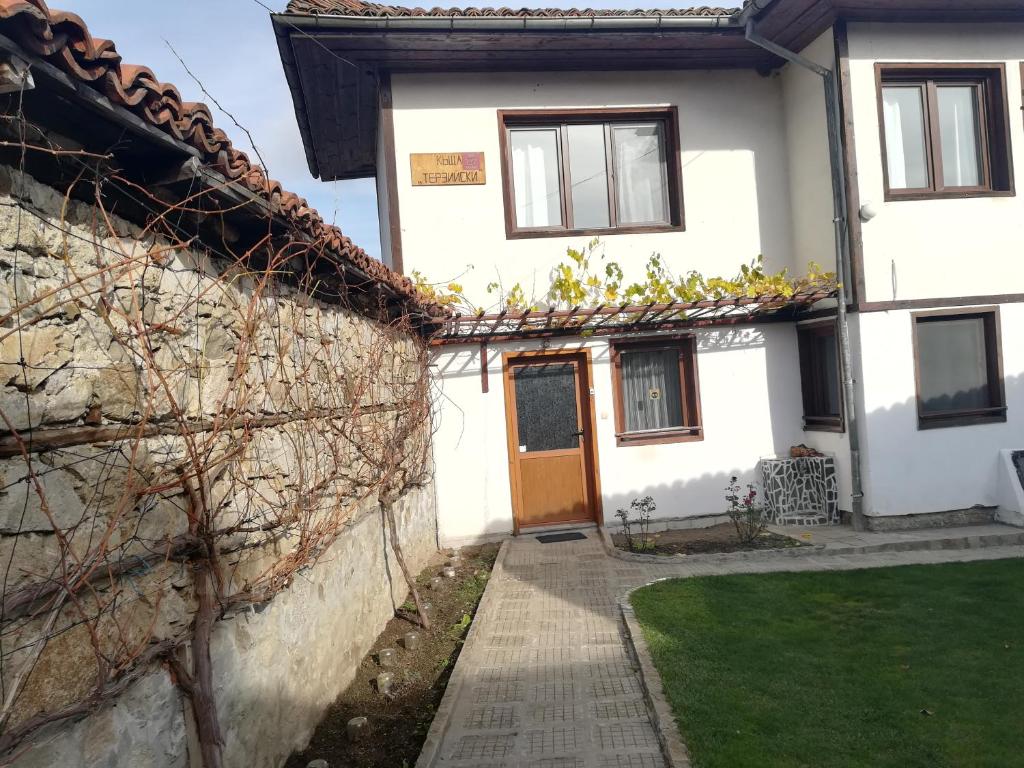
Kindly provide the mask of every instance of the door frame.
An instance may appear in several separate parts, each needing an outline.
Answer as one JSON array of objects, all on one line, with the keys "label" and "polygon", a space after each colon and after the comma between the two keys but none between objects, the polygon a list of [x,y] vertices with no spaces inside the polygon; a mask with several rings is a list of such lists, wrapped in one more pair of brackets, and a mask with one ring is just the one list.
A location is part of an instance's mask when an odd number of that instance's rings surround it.
[{"label": "door frame", "polygon": [[577,349],[536,350],[502,353],[503,384],[505,404],[507,448],[514,535],[519,535],[522,515],[522,500],[518,464],[518,447],[514,439],[516,411],[512,370],[517,363],[534,362],[540,360],[555,362],[576,362],[579,375],[577,383],[577,398],[583,419],[584,443],[585,488],[590,504],[593,522],[599,526],[604,526],[598,453],[593,371],[591,349],[584,347]]}]

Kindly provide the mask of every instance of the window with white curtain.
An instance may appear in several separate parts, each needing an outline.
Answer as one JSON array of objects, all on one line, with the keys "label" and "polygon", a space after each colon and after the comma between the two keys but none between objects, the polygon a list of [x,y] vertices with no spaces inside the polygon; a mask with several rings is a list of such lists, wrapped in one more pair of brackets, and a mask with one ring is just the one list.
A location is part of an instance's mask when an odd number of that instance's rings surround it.
[{"label": "window with white curtain", "polygon": [[616,415],[616,434],[620,445],[702,439],[702,434],[697,393],[696,346],[692,336],[612,342],[612,354]]},{"label": "window with white curtain", "polygon": [[919,420],[922,427],[958,425],[980,421],[1005,420],[1005,402],[1000,368],[998,321],[995,310],[948,313],[923,313],[915,316],[914,321]]},{"label": "window with white curtain", "polygon": [[934,69],[913,65],[879,65],[881,87],[879,96],[887,195],[891,199],[949,195],[956,196],[1012,191],[1006,116],[1004,72],[1001,68],[967,65]]},{"label": "window with white curtain", "polygon": [[578,110],[566,115],[542,112],[501,112],[506,146],[505,155],[506,203],[510,209],[510,233],[539,235],[557,233],[672,228],[682,226],[680,174],[676,150],[676,120],[674,110],[621,109],[612,111]]}]

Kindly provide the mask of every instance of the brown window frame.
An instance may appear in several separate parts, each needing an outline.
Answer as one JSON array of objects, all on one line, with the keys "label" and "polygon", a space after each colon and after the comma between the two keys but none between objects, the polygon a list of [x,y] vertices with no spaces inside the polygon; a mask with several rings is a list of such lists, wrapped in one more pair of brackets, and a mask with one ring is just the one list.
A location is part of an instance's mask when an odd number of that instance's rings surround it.
[{"label": "brown window frame", "polygon": [[[704,437],[701,413],[696,337],[690,333],[651,338],[611,340],[610,345],[615,421],[615,433],[618,446],[644,445],[702,441]],[[627,432],[625,428],[625,410],[623,400],[622,367],[622,351],[647,351],[673,349],[678,352],[681,402],[684,426],[655,431]]]},{"label": "brown window frame", "polygon": [[[677,106],[654,108],[577,109],[563,110],[498,110],[498,120],[506,238],[513,239],[586,235],[605,235],[685,231],[678,115]],[[611,125],[655,121],[662,122],[665,145],[665,168],[667,181],[669,222],[590,228],[572,228],[572,199],[568,191],[571,186],[566,158],[568,151],[567,127],[572,124],[605,123],[606,137]],[[513,186],[510,129],[529,128],[559,128],[558,155],[562,224],[553,227],[535,228],[519,227],[515,219],[515,198]],[[610,221],[615,222],[615,173],[610,141],[606,141]]]},{"label": "brown window frame", "polygon": [[[915,387],[919,430],[1007,422],[1007,406],[1003,373],[999,307],[972,307],[959,309],[946,309],[911,313]],[[924,413],[921,392],[921,372],[917,330],[920,323],[945,320],[972,318],[984,319],[986,362],[990,401],[996,404],[980,409],[966,409]]]},{"label": "brown window frame", "polygon": [[[875,63],[878,118],[883,176],[886,201],[1015,196],[1005,65],[987,63]],[[981,168],[982,184],[971,187],[945,187],[943,178],[941,140],[937,109],[937,85],[966,85],[975,87],[981,131]],[[917,87],[921,89],[925,124],[925,148],[928,164],[929,186],[920,188],[891,189],[889,183],[883,100],[883,88],[889,86]]]},{"label": "brown window frame", "polygon": [[[804,431],[816,431],[845,432],[845,408],[842,384],[842,367],[838,350],[838,340],[837,325],[833,319],[826,322],[810,323],[797,326],[797,335],[803,411]],[[839,407],[838,415],[823,415],[814,411],[819,411],[825,396],[823,391],[825,379],[822,375],[821,361],[816,359],[816,347],[808,342],[813,339],[825,335],[836,336],[837,346],[836,363],[837,400]]]}]

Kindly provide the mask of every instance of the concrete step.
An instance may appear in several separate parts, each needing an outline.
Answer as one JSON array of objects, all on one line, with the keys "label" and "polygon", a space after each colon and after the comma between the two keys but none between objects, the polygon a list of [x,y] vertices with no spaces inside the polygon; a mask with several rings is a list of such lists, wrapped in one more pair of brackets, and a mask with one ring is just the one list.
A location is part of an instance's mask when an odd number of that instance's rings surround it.
[{"label": "concrete step", "polygon": [[999,546],[1017,546],[1024,545],[1024,530],[1019,529],[1003,533],[974,534],[956,535],[953,529],[947,529],[942,536],[930,538],[911,539],[854,545],[825,545],[821,551],[827,554],[864,554],[873,552],[976,549]]}]

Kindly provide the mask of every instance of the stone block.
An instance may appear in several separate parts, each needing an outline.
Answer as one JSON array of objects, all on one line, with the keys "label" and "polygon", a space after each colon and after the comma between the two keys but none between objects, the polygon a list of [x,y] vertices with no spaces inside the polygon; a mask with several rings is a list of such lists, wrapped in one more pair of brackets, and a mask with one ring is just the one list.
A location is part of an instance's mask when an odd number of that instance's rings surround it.
[{"label": "stone block", "polygon": [[0,385],[10,385],[21,389],[34,390],[56,371],[72,360],[72,347],[70,336],[61,326],[26,327],[19,332],[8,335],[0,342]]},{"label": "stone block", "polygon": [[[74,487],[73,479],[67,472],[54,469],[44,464],[35,463],[33,468],[36,474],[35,481],[30,480],[28,468],[21,458],[3,461],[0,497],[0,533],[37,532],[52,532],[54,528],[65,529],[81,521],[86,510]],[[50,512],[48,517],[44,508]]]},{"label": "stone block", "polygon": [[113,768],[117,766],[136,768],[188,768],[188,758],[181,696],[165,670],[158,668],[134,684],[112,705],[108,705],[86,719],[67,725],[52,727],[18,756],[18,768],[51,768],[58,766],[89,768]]}]

